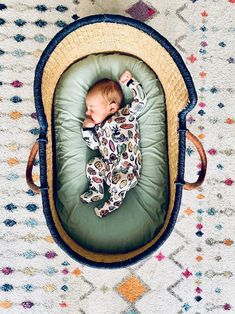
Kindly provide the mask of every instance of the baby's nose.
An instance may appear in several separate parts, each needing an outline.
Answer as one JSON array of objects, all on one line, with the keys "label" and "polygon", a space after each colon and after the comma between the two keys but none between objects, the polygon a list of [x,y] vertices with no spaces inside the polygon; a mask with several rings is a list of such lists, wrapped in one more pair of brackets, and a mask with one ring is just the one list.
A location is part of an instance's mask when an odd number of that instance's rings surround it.
[{"label": "baby's nose", "polygon": [[86,111],[86,115],[90,116],[88,115],[90,115],[90,110],[88,108]]}]

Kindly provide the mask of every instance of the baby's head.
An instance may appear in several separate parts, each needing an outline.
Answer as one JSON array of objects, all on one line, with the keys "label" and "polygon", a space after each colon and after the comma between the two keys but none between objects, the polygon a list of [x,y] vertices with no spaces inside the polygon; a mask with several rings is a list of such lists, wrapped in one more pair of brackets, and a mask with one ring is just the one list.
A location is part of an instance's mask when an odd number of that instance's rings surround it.
[{"label": "baby's head", "polygon": [[118,82],[113,81],[109,79],[102,79],[93,85],[88,91],[86,98],[86,108],[87,106],[86,116],[90,117],[96,124],[103,122],[107,116],[113,114],[119,110],[121,106],[123,98],[123,95],[121,87]]}]

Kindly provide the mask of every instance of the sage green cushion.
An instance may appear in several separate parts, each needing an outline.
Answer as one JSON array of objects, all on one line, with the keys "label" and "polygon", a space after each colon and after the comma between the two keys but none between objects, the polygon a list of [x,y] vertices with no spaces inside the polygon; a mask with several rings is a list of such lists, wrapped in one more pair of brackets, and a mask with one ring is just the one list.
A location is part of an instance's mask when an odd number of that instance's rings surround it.
[{"label": "sage green cushion", "polygon": [[[111,54],[103,54],[91,55],[75,63],[64,72],[56,88],[54,100],[54,123],[56,147],[56,180],[57,186],[56,207],[63,226],[67,233],[79,244],[92,251],[107,253],[119,253],[131,251],[143,245],[153,238],[163,224],[168,205],[168,173],[166,135],[166,114],[164,96],[161,85],[154,72],[142,61],[133,57],[116,53]],[[101,219],[97,217],[93,209],[97,205],[108,199],[107,186],[104,200],[84,205],[80,200],[80,195],[89,188],[85,172],[87,162],[94,156],[99,156],[99,150],[92,151],[85,143],[82,137],[81,129],[85,114],[85,98],[88,88],[103,77],[118,80],[125,69],[130,70],[135,78],[141,83],[147,94],[147,104],[138,119],[140,127],[141,137],[142,164],[141,177],[138,183],[132,190],[128,191],[122,205],[111,214]],[[125,103],[133,100],[129,88],[125,86],[123,90]]]}]

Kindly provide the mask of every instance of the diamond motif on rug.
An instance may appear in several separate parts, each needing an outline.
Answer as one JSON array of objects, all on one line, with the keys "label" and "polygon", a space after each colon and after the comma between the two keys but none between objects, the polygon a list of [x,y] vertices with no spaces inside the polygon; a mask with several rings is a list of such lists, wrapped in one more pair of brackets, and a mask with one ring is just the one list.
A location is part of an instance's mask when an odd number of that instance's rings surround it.
[{"label": "diamond motif on rug", "polygon": [[128,9],[127,8],[126,13],[130,14],[131,17],[141,21],[146,21],[148,20],[155,15],[157,11],[152,7],[151,7],[141,0],[140,0]]},{"label": "diamond motif on rug", "polygon": [[149,289],[146,285],[135,276],[129,276],[127,279],[116,287],[117,292],[123,296],[126,300],[133,303],[135,302],[146,293]]}]

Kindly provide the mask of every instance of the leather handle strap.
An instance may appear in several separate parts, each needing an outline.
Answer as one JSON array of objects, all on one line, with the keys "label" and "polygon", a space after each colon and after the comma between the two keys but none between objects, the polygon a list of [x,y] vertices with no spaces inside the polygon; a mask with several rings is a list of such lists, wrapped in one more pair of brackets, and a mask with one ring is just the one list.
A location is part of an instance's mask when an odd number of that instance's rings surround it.
[{"label": "leather handle strap", "polygon": [[187,130],[186,136],[188,140],[192,142],[195,146],[200,156],[202,166],[201,169],[200,174],[196,182],[192,183],[185,182],[184,187],[185,190],[191,190],[196,188],[200,186],[203,182],[205,178],[207,167],[207,159],[204,148],[198,138],[189,131]]},{"label": "leather handle strap", "polygon": [[34,164],[35,158],[37,154],[39,149],[39,145],[38,142],[35,142],[31,150],[28,160],[26,170],[26,179],[28,186],[32,189],[34,193],[39,194],[40,192],[40,187],[35,184],[32,177],[32,169]]}]

